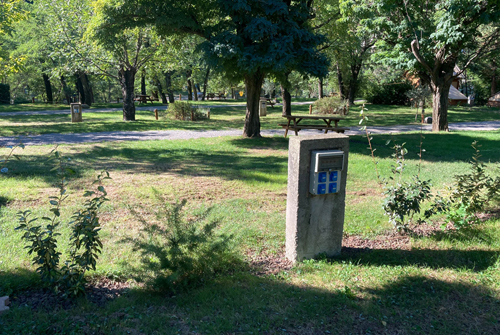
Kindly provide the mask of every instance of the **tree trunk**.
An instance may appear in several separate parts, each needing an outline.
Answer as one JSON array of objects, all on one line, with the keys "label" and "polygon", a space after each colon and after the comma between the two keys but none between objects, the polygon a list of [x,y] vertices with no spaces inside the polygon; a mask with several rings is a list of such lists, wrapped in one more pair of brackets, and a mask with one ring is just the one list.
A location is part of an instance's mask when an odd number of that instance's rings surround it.
[{"label": "tree trunk", "polygon": [[164,72],[165,81],[166,85],[166,90],[168,97],[169,103],[174,103],[175,101],[174,95],[172,89],[172,77],[173,71],[166,71],[168,72]]},{"label": "tree trunk", "polygon": [[346,99],[346,92],[343,80],[343,77],[339,67],[338,64],[336,64],[337,76],[340,97],[343,99]]},{"label": "tree trunk", "polygon": [[494,66],[492,72],[491,89],[491,96],[494,96],[497,92],[496,81],[497,83],[496,72],[497,68],[495,67]]},{"label": "tree trunk", "polygon": [[135,69],[127,69],[121,68],[119,72],[120,84],[122,89],[123,99],[123,121],[134,121],[135,119],[134,89],[135,77],[137,70]]},{"label": "tree trunk", "polygon": [[84,99],[84,94],[83,86],[81,81],[80,76],[79,74],[75,74],[76,81],[75,84],[78,94],[80,104],[81,103],[83,103]]},{"label": "tree trunk", "polygon": [[324,94],[323,89],[323,78],[319,78],[318,83],[318,97],[319,99],[323,98]]},{"label": "tree trunk", "polygon": [[87,75],[84,72],[80,71],[76,74],[77,81],[76,85],[79,93],[80,101],[82,104],[86,104],[91,107],[93,100],[92,91],[90,87]]},{"label": "tree trunk", "polygon": [[351,80],[349,84],[348,95],[348,102],[349,106],[350,106],[354,105],[355,95],[356,97],[358,85],[358,80],[361,67],[361,64],[355,64],[351,66]]},{"label": "tree trunk", "polygon": [[208,82],[210,71],[210,67],[207,67],[207,71],[204,79],[203,90],[202,100],[205,100],[207,91]]},{"label": "tree trunk", "polygon": [[53,99],[52,86],[50,80],[50,79],[47,74],[43,73],[43,79],[45,87],[46,95],[47,99],[47,103],[51,104],[53,103]]},{"label": "tree trunk", "polygon": [[260,100],[260,95],[263,82],[265,75],[259,71],[253,74],[245,76],[245,82],[247,97],[246,111],[246,115],[243,133],[243,136],[253,138],[257,137],[261,137],[260,132],[259,106]]},{"label": "tree trunk", "polygon": [[194,84],[192,85],[193,89],[193,93],[194,99],[196,101],[198,101],[198,93],[197,89],[196,84]]},{"label": "tree trunk", "polygon": [[167,100],[165,93],[164,94],[163,89],[160,80],[155,76],[156,85],[160,96],[161,98],[162,104],[166,104],[168,103]]},{"label": "tree trunk", "polygon": [[192,89],[192,80],[191,82],[192,69],[191,71],[190,69],[186,71],[187,83],[188,96],[188,100],[192,101],[193,100]]},{"label": "tree trunk", "polygon": [[61,75],[60,77],[60,81],[62,86],[63,92],[68,105],[71,103],[71,97],[70,90],[67,85],[65,80],[64,76]]},{"label": "tree trunk", "polygon": [[286,89],[282,83],[281,87],[283,104],[282,107],[282,116],[290,116],[291,114],[291,95],[287,88]]},{"label": "tree trunk", "polygon": [[449,93],[451,82],[441,82],[439,86],[438,86],[433,83],[431,85],[433,97],[433,102],[432,125],[432,131],[448,131],[448,126],[447,115],[448,107]]},{"label": "tree trunk", "polygon": [[92,86],[90,83],[90,81],[88,76],[85,72],[84,79],[84,86],[88,91],[88,96],[90,97],[88,103],[89,106],[94,103],[95,103],[94,94]]},{"label": "tree trunk", "polygon": [[141,95],[145,95],[147,94],[146,89],[146,81],[144,73],[141,76]]}]

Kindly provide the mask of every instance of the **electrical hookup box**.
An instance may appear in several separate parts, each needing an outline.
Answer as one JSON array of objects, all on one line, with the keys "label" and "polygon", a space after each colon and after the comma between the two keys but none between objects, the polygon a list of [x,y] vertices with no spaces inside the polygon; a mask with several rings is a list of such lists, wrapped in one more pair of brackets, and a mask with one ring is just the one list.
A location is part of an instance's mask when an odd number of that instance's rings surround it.
[{"label": "electrical hookup box", "polygon": [[339,191],[341,180],[341,172],[344,167],[344,152],[340,150],[314,150],[311,154],[310,177],[310,193],[314,195],[322,195],[338,193]]}]

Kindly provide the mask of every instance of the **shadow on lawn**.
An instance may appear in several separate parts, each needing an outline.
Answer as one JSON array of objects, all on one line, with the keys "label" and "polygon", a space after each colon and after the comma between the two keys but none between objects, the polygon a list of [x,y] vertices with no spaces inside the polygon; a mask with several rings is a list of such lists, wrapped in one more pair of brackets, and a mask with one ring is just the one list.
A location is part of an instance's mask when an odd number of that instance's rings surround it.
[{"label": "shadow on lawn", "polygon": [[410,265],[440,269],[446,268],[453,269],[465,269],[476,272],[484,271],[495,264],[498,260],[500,256],[500,251],[484,250],[446,250],[424,249],[403,250],[385,249],[368,249],[347,248],[343,250],[341,255],[332,259],[332,262],[349,261],[355,264],[364,265],[389,266],[406,266]]},{"label": "shadow on lawn", "polygon": [[2,334],[35,333],[92,333],[100,334],[118,333],[197,333],[208,334],[243,333],[342,334],[426,334],[430,333],[449,334],[496,334],[500,333],[499,310],[500,302],[486,287],[442,280],[421,276],[405,276],[384,280],[382,285],[373,287],[357,286],[357,282],[347,282],[343,288],[327,290],[304,284],[297,286],[273,277],[258,277],[247,274],[236,274],[232,276],[220,277],[198,288],[172,296],[135,288],[102,306],[81,300],[70,309],[37,310],[33,313],[25,307],[16,307],[0,317],[0,328]]},{"label": "shadow on lawn", "polygon": [[[111,171],[134,170],[152,174],[165,172],[193,176],[216,176],[230,180],[237,180],[267,182],[275,180],[273,176],[286,174],[288,156],[286,152],[289,140],[281,137],[271,137],[269,138],[251,139],[237,138],[229,140],[234,150],[203,142],[176,142],[175,146],[165,141],[153,141],[146,146],[139,141],[125,145],[119,144],[96,143],[84,148],[77,153],[67,155],[81,163],[82,170],[107,168]],[[426,150],[423,156],[423,161],[446,161],[451,162],[462,161],[467,162],[472,158],[473,150],[470,145],[474,139],[471,133],[426,134],[424,146]],[[52,180],[44,166],[45,156],[24,156],[24,162],[14,162],[17,176],[30,176],[37,175]],[[496,162],[500,156],[500,141],[485,137],[480,139],[482,160]],[[399,144],[405,142],[409,152],[407,159],[418,159],[417,155],[420,138],[419,134],[401,134],[396,137]],[[388,135],[373,136],[377,158],[389,158],[393,151],[383,144],[392,137]],[[350,152],[369,156],[366,139],[360,136],[352,136],[350,142]],[[278,150],[282,153],[270,151],[266,154],[265,150]],[[487,136],[488,132],[477,135]]]},{"label": "shadow on lawn", "polygon": [[[466,162],[470,161],[474,151],[471,145],[474,140],[478,140],[478,142],[481,146],[481,160],[487,162],[498,162],[500,155],[500,140],[492,138],[489,134],[495,134],[499,135],[500,131],[493,131],[489,132],[481,132],[475,133],[471,132],[463,133],[423,133],[424,138],[422,146],[425,150],[422,156],[422,161],[437,162],[453,162],[462,161]],[[388,140],[393,139],[399,144],[405,143],[408,153],[404,158],[418,160],[420,140],[420,133],[412,133],[410,134],[384,135],[370,135],[373,137],[372,144],[376,150],[375,154],[376,158],[390,158],[393,153],[392,144],[384,145]],[[370,155],[367,139],[363,136],[351,136],[350,141],[350,153],[366,155]]]},{"label": "shadow on lawn", "polygon": [[[80,174],[71,178],[79,178],[85,170],[101,170],[107,167],[111,174],[115,171],[134,170],[143,173],[150,173],[154,174],[167,172],[191,176],[216,176],[230,180],[235,180],[267,182],[274,181],[273,176],[277,174],[282,174],[287,166],[288,157],[283,155],[279,156],[270,155],[262,157],[242,152],[226,151],[215,146],[208,147],[200,146],[196,148],[192,148],[187,145],[179,148],[171,148],[167,146],[158,145],[148,148],[121,147],[109,146],[100,143],[94,145],[86,151],[82,152],[65,154],[66,158],[70,156],[76,165],[76,169]],[[39,176],[50,182],[55,182],[55,173],[50,172],[51,165],[47,161],[47,156],[31,156],[23,155],[23,162],[11,161],[16,172],[11,175],[17,178],[25,176]],[[277,148],[281,148],[283,142],[279,139]]]},{"label": "shadow on lawn", "polygon": [[6,206],[8,202],[12,200],[13,199],[6,198],[8,197],[0,196],[0,208]]}]

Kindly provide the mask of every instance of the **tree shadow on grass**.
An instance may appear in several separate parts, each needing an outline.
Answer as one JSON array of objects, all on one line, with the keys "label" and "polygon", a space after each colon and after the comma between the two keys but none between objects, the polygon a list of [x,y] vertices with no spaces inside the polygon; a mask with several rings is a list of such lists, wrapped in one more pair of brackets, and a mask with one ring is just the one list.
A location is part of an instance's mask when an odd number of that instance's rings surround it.
[{"label": "tree shadow on grass", "polygon": [[[115,296],[105,304],[97,304],[91,300],[81,299],[65,308],[49,309],[16,305],[7,313],[0,317],[0,328],[2,334],[37,333],[92,333],[100,334],[117,333],[188,333],[195,332],[205,334],[243,333],[342,334],[498,334],[500,330],[500,300],[491,292],[491,288],[479,284],[469,285],[452,277],[439,279],[422,275],[405,275],[395,278],[381,277],[379,283],[358,286],[359,282],[344,280],[339,284],[336,276],[307,283],[292,284],[288,272],[282,272],[277,275],[257,276],[250,274],[248,264],[241,263],[242,267],[235,267],[197,285],[177,293],[168,292],[164,293],[140,287],[131,288]],[[425,249],[426,256],[415,252],[415,259],[408,258],[408,254],[380,250],[374,253],[340,258],[333,261],[352,260],[355,266],[365,269],[364,265],[377,266],[401,266],[429,264],[432,258],[441,258],[433,262],[433,267],[452,268],[463,268],[464,262],[459,257],[480,258],[488,254],[455,254],[452,267],[442,265],[450,260],[447,253],[434,253]],[[35,274],[29,270],[18,269],[13,272],[0,272],[0,286],[13,282],[18,286],[10,286],[19,297],[31,285],[36,285]],[[491,263],[485,261],[479,265],[483,269]]]},{"label": "tree shadow on grass", "polygon": [[[0,296],[9,295],[11,292],[26,289],[30,287],[38,287],[40,284],[40,279],[38,274],[34,271],[22,268],[17,268],[12,270],[0,270]],[[7,262],[4,259],[3,262]]]},{"label": "tree shadow on grass", "polygon": [[0,196],[0,208],[3,207],[5,207],[9,201],[13,200],[8,198],[7,197],[1,196]]},{"label": "tree shadow on grass", "polygon": [[231,144],[237,147],[247,149],[254,149],[263,150],[267,149],[280,150],[288,150],[289,139],[282,137],[262,137],[260,138],[251,139],[245,138],[239,138],[230,140]]},{"label": "tree shadow on grass", "polygon": [[[241,152],[230,152],[218,149],[192,148],[187,146],[179,148],[173,148],[158,146],[149,148],[119,147],[111,147],[96,143],[89,151],[66,155],[76,162],[76,170],[79,174],[70,178],[80,178],[86,170],[97,170],[108,169],[111,174],[116,171],[134,170],[143,173],[156,174],[166,172],[189,176],[215,176],[230,180],[234,180],[266,182],[274,181],[273,176],[286,170],[288,157],[284,156],[273,156],[259,157]],[[46,160],[46,156],[23,156],[23,162],[12,162],[16,172],[13,176],[17,178],[39,176],[49,182],[55,181],[54,177]]]},{"label": "tree shadow on grass", "polygon": [[[294,285],[275,277],[258,277],[243,273],[237,273],[230,275],[222,276],[199,287],[173,295],[135,288],[102,306],[83,301],[66,310],[59,310],[27,312],[26,307],[16,307],[0,318],[0,329],[4,326],[3,334],[22,333],[28,329],[33,333],[96,333],[100,334],[117,333],[180,333],[225,334],[229,333],[304,334],[424,334],[432,333],[447,334],[498,334],[500,330],[499,314],[500,302],[486,287],[417,275],[382,280],[382,285],[359,286],[350,281],[338,289],[325,289],[303,284]],[[13,322],[22,318],[23,322]]]},{"label": "tree shadow on grass", "polygon": [[340,256],[331,259],[332,262],[350,261],[354,264],[363,265],[388,266],[410,266],[428,267],[434,269],[455,269],[453,270],[465,269],[476,272],[481,272],[486,270],[495,264],[498,260],[500,256],[500,251],[484,250],[452,250],[420,249],[404,250],[382,249],[368,249],[344,248]]},{"label": "tree shadow on grass", "polygon": [[458,242],[471,243],[476,243],[487,245],[494,245],[496,242],[496,237],[488,230],[481,227],[473,226],[474,227],[463,228],[459,230],[438,230],[427,236],[414,236],[414,238],[421,239],[430,239],[437,242],[442,241]]},{"label": "tree shadow on grass", "polygon": [[[481,160],[487,162],[498,162],[500,155],[500,131],[490,131],[492,132],[442,133],[423,133],[422,146],[425,150],[422,156],[422,161],[437,162],[454,162],[461,161],[466,162],[470,161],[474,151],[471,145],[476,138],[481,146]],[[370,135],[373,137],[372,144],[376,150],[375,154],[377,158],[390,158],[393,153],[392,144],[384,145],[388,140],[393,139],[399,144],[406,143],[405,146],[408,150],[408,154],[405,155],[406,159],[419,159],[418,155],[420,152],[420,142],[421,138],[419,133],[404,133],[395,135]],[[370,155],[367,139],[363,136],[350,136],[350,153],[366,155]],[[497,136],[487,136],[490,134],[497,134]]]}]

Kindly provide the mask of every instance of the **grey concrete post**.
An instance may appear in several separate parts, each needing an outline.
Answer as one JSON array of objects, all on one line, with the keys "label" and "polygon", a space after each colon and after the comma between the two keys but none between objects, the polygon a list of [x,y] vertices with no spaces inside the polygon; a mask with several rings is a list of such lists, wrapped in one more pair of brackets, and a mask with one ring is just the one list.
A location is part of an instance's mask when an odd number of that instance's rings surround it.
[{"label": "grey concrete post", "polygon": [[[289,143],[288,178],[288,185],[286,219],[286,257],[294,262],[312,258],[321,253],[325,253],[328,257],[340,254],[342,242],[345,207],[345,190],[348,166],[349,136],[335,133],[326,135],[312,136],[303,136],[291,137]],[[338,188],[338,193],[319,195],[314,195],[309,192],[311,156],[312,150],[340,150],[344,152],[344,166],[340,174],[340,184]]]},{"label": "grey concrete post", "polygon": [[72,103],[70,104],[71,116],[72,122],[82,122],[82,105],[79,103]]},{"label": "grey concrete post", "polygon": [[260,98],[259,111],[259,116],[266,116],[267,114],[267,99],[265,98]]}]

